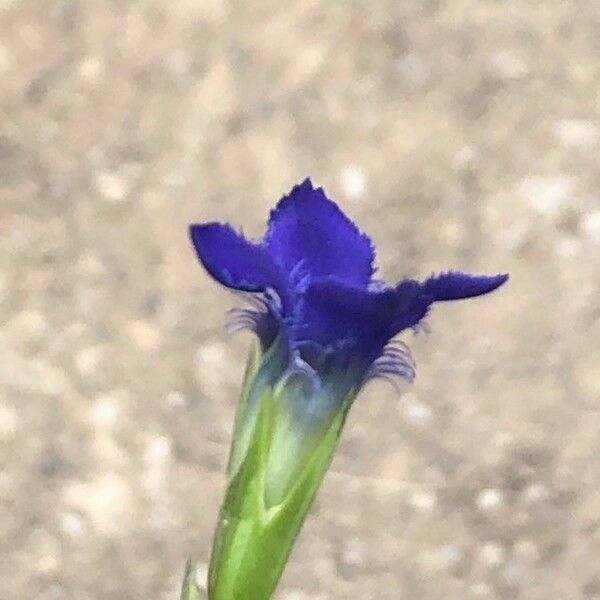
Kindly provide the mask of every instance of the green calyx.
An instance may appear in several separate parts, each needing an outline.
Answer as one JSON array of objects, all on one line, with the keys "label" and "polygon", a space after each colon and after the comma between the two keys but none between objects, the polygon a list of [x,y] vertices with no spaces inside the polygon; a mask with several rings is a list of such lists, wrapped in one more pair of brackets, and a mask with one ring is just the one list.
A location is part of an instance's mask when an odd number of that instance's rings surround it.
[{"label": "green calyx", "polygon": [[247,380],[240,405],[230,462],[229,480],[217,527],[210,564],[208,588],[209,600],[269,600],[276,587],[303,522],[333,457],[347,413],[348,401],[322,426],[305,437],[293,429],[290,413],[286,406],[285,388],[276,390],[271,386],[264,386],[259,397],[254,397],[251,405],[247,404],[258,368],[255,359],[247,371]]}]

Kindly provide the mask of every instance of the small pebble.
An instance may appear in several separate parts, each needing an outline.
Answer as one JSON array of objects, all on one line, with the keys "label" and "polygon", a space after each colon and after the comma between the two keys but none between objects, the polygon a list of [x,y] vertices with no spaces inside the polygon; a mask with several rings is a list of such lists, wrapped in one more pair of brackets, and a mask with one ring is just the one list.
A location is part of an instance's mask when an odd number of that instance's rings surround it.
[{"label": "small pebble", "polygon": [[365,554],[364,545],[360,538],[355,537],[348,540],[344,545],[341,556],[341,559],[346,566],[354,567],[358,567],[364,564],[365,560]]},{"label": "small pebble", "polygon": [[87,276],[95,278],[101,277],[107,273],[107,268],[99,256],[89,251],[84,251],[77,261],[77,267],[81,272],[81,274]]},{"label": "small pebble", "polygon": [[0,271],[0,306],[7,300],[8,296],[8,286],[7,281],[8,277],[4,272]]},{"label": "small pebble", "polygon": [[558,254],[562,257],[566,259],[571,259],[575,258],[581,254],[582,248],[582,244],[580,240],[576,238],[569,236],[565,236],[565,237],[557,241],[556,249]]},{"label": "small pebble", "polygon": [[12,407],[1,403],[0,408],[0,439],[6,440],[14,436],[18,428],[18,419],[16,410]]},{"label": "small pebble", "polygon": [[473,597],[481,598],[490,597],[492,594],[492,590],[489,585],[483,582],[477,582],[471,586],[470,591]]},{"label": "small pebble", "polygon": [[0,10],[8,10],[14,6],[19,0],[4,0],[0,1]]},{"label": "small pebble", "polygon": [[469,171],[475,168],[480,162],[480,155],[477,149],[472,146],[464,146],[455,153],[452,162],[452,167],[457,170],[464,171]]},{"label": "small pebble", "polygon": [[8,325],[8,330],[13,336],[18,338],[22,341],[36,340],[42,337],[48,330],[48,325],[45,316],[38,310],[27,309],[20,312],[12,319]]},{"label": "small pebble", "polygon": [[436,495],[432,492],[421,490],[413,493],[410,499],[410,503],[414,508],[423,512],[430,512],[436,507],[437,501]]},{"label": "small pebble", "polygon": [[101,61],[95,57],[89,56],[81,60],[78,66],[78,73],[80,77],[89,83],[97,83],[101,78],[103,74],[103,66]]},{"label": "small pebble", "polygon": [[169,55],[165,57],[165,64],[168,70],[174,75],[180,77],[185,77],[189,72],[192,65],[192,57],[186,52],[180,49],[173,52]]},{"label": "small pebble", "polygon": [[536,177],[528,178],[522,181],[520,187],[520,192],[525,198],[533,209],[540,214],[550,218],[558,216],[563,209],[571,203],[574,191],[573,180],[566,176],[557,176],[553,177]]},{"label": "small pebble", "polygon": [[84,520],[80,515],[75,512],[69,512],[62,513],[59,520],[61,529],[66,536],[72,539],[80,538],[85,533],[86,525]]},{"label": "small pebble", "polygon": [[38,573],[45,576],[51,576],[59,570],[61,565],[61,552],[60,547],[57,541],[53,539],[49,539],[43,546],[39,546],[35,549],[40,554],[36,565]]},{"label": "small pebble", "polygon": [[[12,67],[14,63],[14,59],[13,54],[5,44],[0,44],[0,72],[6,72]],[[2,4],[0,1],[0,8]]]},{"label": "small pebble", "polygon": [[457,547],[453,545],[446,545],[439,549],[439,560],[441,568],[448,570],[454,568],[461,562],[462,558],[462,554],[461,550]]},{"label": "small pebble", "polygon": [[145,461],[150,465],[162,465],[171,458],[172,443],[169,437],[158,435],[152,437],[147,443],[147,444],[144,456]]},{"label": "small pebble", "polygon": [[523,565],[517,563],[511,560],[505,567],[502,572],[502,577],[509,585],[513,586],[518,584],[521,580],[523,576],[524,572]]},{"label": "small pebble", "polygon": [[227,353],[226,349],[222,343],[214,341],[209,341],[200,346],[196,354],[198,363],[204,368],[211,368],[220,365],[222,365]]},{"label": "small pebble", "polygon": [[409,53],[399,60],[397,64],[398,73],[409,83],[415,86],[420,86],[425,84],[429,78],[430,72],[428,66],[420,56],[415,53]]},{"label": "small pebble", "polygon": [[0,470],[0,496],[4,497],[8,497],[15,489],[15,483],[12,475],[5,470]]},{"label": "small pebble", "polygon": [[80,374],[84,376],[89,376],[95,373],[98,369],[102,360],[102,348],[99,346],[90,346],[92,347],[85,348],[78,352],[75,358],[75,367]]},{"label": "small pebble", "polygon": [[430,407],[422,402],[413,394],[407,394],[405,398],[404,409],[404,414],[405,418],[410,425],[416,428],[423,429],[427,427],[431,423],[432,417],[432,412]]},{"label": "small pebble", "polygon": [[32,377],[30,381],[30,390],[38,391],[45,395],[55,397],[63,395],[70,386],[69,377],[65,371],[57,367],[55,367],[44,361],[39,360],[31,364],[33,372],[28,374]]},{"label": "small pebble", "polygon": [[461,551],[453,545],[447,545],[440,548],[422,552],[419,559],[419,562],[422,568],[429,573],[437,573],[449,570],[456,566],[460,561],[462,557]]},{"label": "small pebble", "polygon": [[174,409],[184,408],[188,405],[188,400],[186,396],[182,393],[178,391],[170,391],[166,396],[165,400],[168,406]]},{"label": "small pebble", "polygon": [[122,411],[119,395],[114,393],[104,395],[97,399],[91,408],[91,417],[92,421],[98,428],[109,429],[115,426],[120,419]]},{"label": "small pebble", "polygon": [[143,484],[148,494],[152,496],[158,496],[163,490],[166,479],[168,463],[171,457],[172,449],[172,444],[171,439],[165,436],[157,435],[148,440],[144,454],[144,460],[146,464],[146,469],[143,478]]},{"label": "small pebble", "polygon": [[542,484],[534,483],[527,487],[524,491],[524,498],[527,502],[532,503],[536,503],[541,502],[545,500],[549,497],[549,491],[547,487]]},{"label": "small pebble", "polygon": [[488,542],[479,547],[479,555],[483,563],[489,567],[493,568],[499,566],[505,561],[506,553],[502,545],[496,542]]},{"label": "small pebble", "polygon": [[581,228],[586,237],[595,244],[600,245],[600,210],[593,210],[585,215],[582,220]]},{"label": "small pebble", "polygon": [[539,550],[536,544],[531,540],[526,539],[522,539],[517,542],[514,546],[514,554],[523,559],[534,561],[539,558]]},{"label": "small pebble", "polygon": [[345,194],[350,200],[358,200],[365,196],[367,188],[367,178],[363,170],[359,167],[355,165],[349,165],[342,170],[340,177],[341,184]]},{"label": "small pebble", "polygon": [[109,472],[101,475],[90,481],[74,481],[64,489],[67,504],[88,517],[98,533],[111,535],[115,532],[123,533],[123,529],[134,522],[134,513],[133,493],[128,481],[116,473]]},{"label": "small pebble", "polygon": [[578,119],[566,119],[559,122],[556,127],[555,131],[558,138],[565,147],[572,148],[589,148],[597,143],[600,139],[600,129],[597,124],[590,120]]},{"label": "small pebble", "polygon": [[154,351],[159,348],[161,341],[161,333],[160,329],[151,323],[146,321],[139,320],[129,324],[128,329],[129,334],[136,345],[143,350]]},{"label": "small pebble", "polygon": [[227,371],[230,361],[227,348],[222,342],[214,341],[207,341],[199,347],[196,353],[196,373],[199,380],[206,390],[209,387],[216,388],[222,385],[227,376]]},{"label": "small pebble", "polygon": [[477,499],[477,504],[480,510],[484,512],[490,512],[498,510],[503,505],[503,497],[502,492],[496,489],[486,489],[481,491]]},{"label": "small pebble", "polygon": [[528,73],[528,68],[522,59],[514,52],[510,50],[500,50],[493,54],[489,60],[489,64],[495,76],[500,79],[505,80],[517,80],[526,77]]},{"label": "small pebble", "polygon": [[129,191],[129,183],[125,178],[113,172],[99,172],[96,177],[96,183],[99,193],[107,200],[112,203],[117,204],[122,202],[127,198]]}]

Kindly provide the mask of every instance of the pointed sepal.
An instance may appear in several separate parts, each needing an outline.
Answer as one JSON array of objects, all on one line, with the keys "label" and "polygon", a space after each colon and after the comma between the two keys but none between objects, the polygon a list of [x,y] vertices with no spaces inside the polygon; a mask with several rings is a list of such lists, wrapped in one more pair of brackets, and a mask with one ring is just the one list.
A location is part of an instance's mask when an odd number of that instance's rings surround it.
[{"label": "pointed sepal", "polygon": [[180,599],[181,600],[206,600],[206,595],[198,583],[197,578],[197,569],[194,560],[191,558],[187,561]]}]

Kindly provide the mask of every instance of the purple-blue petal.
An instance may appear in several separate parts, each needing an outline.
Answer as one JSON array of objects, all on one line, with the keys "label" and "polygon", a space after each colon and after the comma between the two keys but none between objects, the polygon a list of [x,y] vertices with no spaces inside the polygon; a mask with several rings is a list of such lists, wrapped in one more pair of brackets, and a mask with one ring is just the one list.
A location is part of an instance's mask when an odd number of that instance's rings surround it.
[{"label": "purple-blue petal", "polygon": [[254,292],[264,291],[269,287],[277,289],[280,283],[280,275],[277,267],[269,255],[261,245],[252,242],[236,232],[228,225],[217,223],[190,225],[190,233],[193,244],[200,260],[210,275],[222,284],[233,289]]},{"label": "purple-blue petal", "polygon": [[508,274],[502,274],[491,276],[476,276],[467,274],[462,272],[451,271],[439,275],[430,277],[422,285],[424,293],[431,296],[434,301],[443,301],[463,299],[479,296],[490,292],[496,289],[508,280]]},{"label": "purple-blue petal", "polygon": [[253,328],[267,349],[276,338],[285,340],[288,349],[300,351],[299,356],[322,374],[348,372],[348,367],[355,375],[343,385],[355,385],[362,375],[410,378],[415,373],[411,357],[390,346],[390,340],[403,330],[417,327],[426,316],[433,303],[474,297],[494,291],[508,279],[508,275],[478,276],[452,271],[432,276],[424,281],[404,280],[392,288],[373,280],[374,248],[369,238],[361,232],[325,194],[307,179],[285,196],[271,213],[268,230],[262,242],[251,242],[228,225],[212,223],[190,226],[190,235],[202,264],[217,281],[230,288],[260,294],[262,304],[252,309],[242,309],[234,314],[233,326]]},{"label": "purple-blue petal", "polygon": [[299,267],[312,278],[317,277],[335,276],[341,280],[356,286],[367,286],[373,273],[374,248],[369,238],[361,232],[325,194],[322,188],[314,188],[310,179],[306,179],[281,200],[271,213],[268,230],[264,242],[267,249],[289,274]]},{"label": "purple-blue petal", "polygon": [[296,337],[299,342],[312,342],[323,347],[343,345],[362,355],[363,362],[367,363],[376,359],[391,339],[403,330],[416,327],[425,318],[433,302],[467,298],[487,293],[499,287],[508,278],[503,275],[490,277],[478,276],[473,277],[462,273],[450,273],[431,278],[422,283],[412,280],[404,280],[393,288],[370,290],[350,285],[334,278],[319,279],[311,282],[304,294],[302,308],[296,327]]},{"label": "purple-blue petal", "polygon": [[369,363],[379,356],[390,339],[401,330],[416,325],[424,317],[431,302],[420,293],[420,283],[413,281],[405,281],[395,288],[375,291],[349,285],[332,277],[311,282],[306,291],[302,308],[301,321],[297,328],[297,337],[300,342],[312,342],[324,347],[339,344],[345,344],[355,352],[361,353],[362,362]]}]

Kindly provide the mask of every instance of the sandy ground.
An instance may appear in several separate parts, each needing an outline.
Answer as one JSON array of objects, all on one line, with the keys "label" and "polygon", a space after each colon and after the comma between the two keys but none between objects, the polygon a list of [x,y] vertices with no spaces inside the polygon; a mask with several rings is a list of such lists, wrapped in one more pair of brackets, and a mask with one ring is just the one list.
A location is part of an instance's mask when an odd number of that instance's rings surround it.
[{"label": "sandy ground", "polygon": [[379,248],[381,273],[393,280],[454,267],[484,272],[511,271],[511,283],[497,294],[471,302],[438,307],[428,322],[432,333],[406,336],[420,365],[417,381],[402,398],[382,382],[368,386],[353,409],[339,452],[276,595],[280,600],[599,599],[600,583],[600,6],[595,0],[402,0],[277,2],[198,0],[1,0],[0,15],[0,598],[18,600],[175,599],[186,556],[195,550],[206,564],[224,481],[224,465],[249,336],[228,337],[221,328],[231,297],[211,282],[197,264],[185,233],[188,222],[220,218],[259,235],[270,206],[293,184],[310,174],[373,236]]}]

